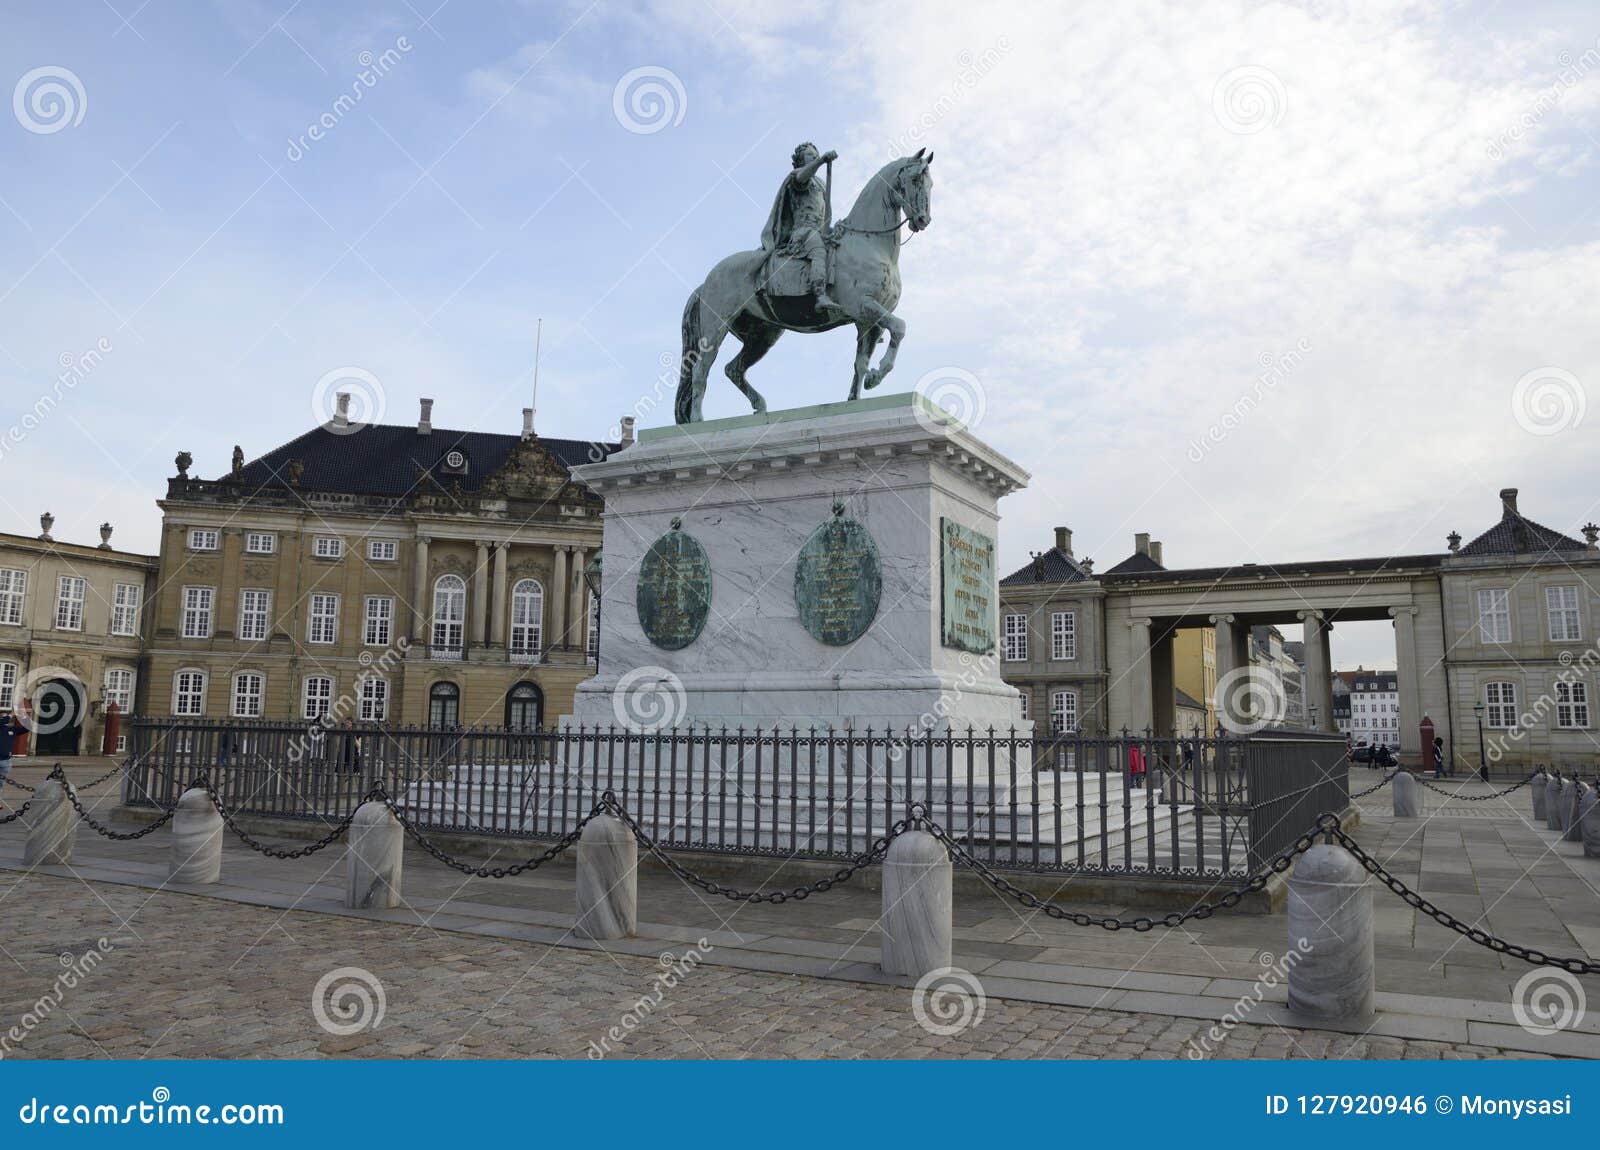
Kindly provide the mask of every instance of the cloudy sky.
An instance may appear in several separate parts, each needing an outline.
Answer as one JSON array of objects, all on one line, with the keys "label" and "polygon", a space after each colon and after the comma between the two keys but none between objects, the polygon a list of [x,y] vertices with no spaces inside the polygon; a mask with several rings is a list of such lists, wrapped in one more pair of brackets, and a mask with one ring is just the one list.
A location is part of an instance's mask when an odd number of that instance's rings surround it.
[{"label": "cloudy sky", "polygon": [[[1589,4],[914,4],[330,2],[6,2],[0,73],[14,98],[0,131],[0,363],[9,429],[0,434],[0,529],[33,534],[49,508],[59,537],[86,542],[110,519],[121,547],[154,548],[162,484],[181,448],[205,477],[224,471],[235,442],[252,458],[325,418],[334,387],[354,389],[368,416],[409,423],[426,394],[440,426],[515,431],[530,394],[536,318],[544,319],[539,431],[578,439],[605,436],[632,409],[646,426],[671,419],[661,384],[687,293],[723,255],[752,246],[797,141],[835,148],[841,207],[889,156],[934,147],[934,224],[903,251],[905,345],[886,389],[935,391],[1035,478],[1004,505],[1003,560],[1018,566],[1063,523],[1103,569],[1127,555],[1137,530],[1164,540],[1169,567],[1437,551],[1452,527],[1471,537],[1496,519],[1500,486],[1519,486],[1524,513],[1570,533],[1599,513],[1587,391],[1600,382],[1600,14]],[[751,376],[776,409],[845,397],[853,336],[787,337]],[[1337,630],[1339,663],[1393,663],[1388,629],[1374,623]],[[746,403],[715,372],[706,415],[743,414]],[[61,383],[63,362],[89,366]]]}]

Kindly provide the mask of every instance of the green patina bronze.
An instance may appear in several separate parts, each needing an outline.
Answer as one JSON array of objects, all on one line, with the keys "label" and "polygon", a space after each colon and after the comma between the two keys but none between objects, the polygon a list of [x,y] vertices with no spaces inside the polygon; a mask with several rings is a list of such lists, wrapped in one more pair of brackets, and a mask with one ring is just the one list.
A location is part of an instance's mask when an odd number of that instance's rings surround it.
[{"label": "green patina bronze", "polygon": [[944,646],[977,654],[992,654],[996,648],[997,586],[995,568],[994,542],[990,537],[942,517],[940,527],[941,591],[941,641]]},{"label": "green patina bronze", "polygon": [[795,597],[801,623],[812,637],[828,645],[842,646],[853,642],[865,632],[875,617],[881,597],[882,579],[878,548],[867,529],[856,520],[845,518],[843,504],[834,504],[834,518],[815,529],[799,553],[795,576]]},{"label": "green patina bronze", "polygon": [[673,519],[672,530],[652,543],[641,564],[636,594],[636,606],[642,629],[652,644],[667,650],[677,650],[688,646],[699,636],[709,613],[711,598],[711,566],[703,547],[690,535],[681,530],[681,520]]}]

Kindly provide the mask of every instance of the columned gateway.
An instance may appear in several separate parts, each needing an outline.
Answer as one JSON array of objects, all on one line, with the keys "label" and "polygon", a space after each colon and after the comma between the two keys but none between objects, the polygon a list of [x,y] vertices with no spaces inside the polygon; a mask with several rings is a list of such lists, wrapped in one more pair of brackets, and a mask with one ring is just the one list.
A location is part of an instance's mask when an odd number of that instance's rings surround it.
[{"label": "columned gateway", "polygon": [[947,727],[1027,731],[1016,692],[998,674],[997,499],[1027,483],[1028,474],[917,395],[906,394],[643,431],[631,449],[573,472],[604,500],[603,673],[578,688],[572,721],[586,725],[628,725],[649,716],[651,725],[943,730]]}]

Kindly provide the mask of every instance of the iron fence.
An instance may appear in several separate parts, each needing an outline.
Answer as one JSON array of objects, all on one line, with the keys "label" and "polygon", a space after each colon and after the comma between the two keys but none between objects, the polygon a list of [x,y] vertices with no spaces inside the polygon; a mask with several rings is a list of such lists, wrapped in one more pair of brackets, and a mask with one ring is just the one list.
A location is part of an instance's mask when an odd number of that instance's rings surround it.
[{"label": "iron fence", "polygon": [[552,840],[566,833],[610,790],[653,837],[669,849],[831,860],[856,855],[919,802],[975,856],[991,866],[1024,870],[1210,878],[1251,873],[1312,824],[1318,812],[1344,810],[1349,794],[1343,739],[1306,732],[1211,738],[1037,736],[995,732],[685,729],[650,732],[591,727],[434,729],[408,726],[136,717],[128,722],[130,760],[123,799],[133,805],[170,806],[201,772],[208,774],[227,808],[241,813],[330,822],[341,819],[379,782],[420,826],[435,831]]}]

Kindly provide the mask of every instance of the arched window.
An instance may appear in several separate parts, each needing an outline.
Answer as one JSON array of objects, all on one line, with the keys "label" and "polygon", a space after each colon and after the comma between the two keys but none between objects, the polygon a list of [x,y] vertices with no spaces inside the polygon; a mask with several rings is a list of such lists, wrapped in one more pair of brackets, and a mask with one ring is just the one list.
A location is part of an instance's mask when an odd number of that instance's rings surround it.
[{"label": "arched window", "polygon": [[433,625],[431,643],[435,656],[452,653],[458,656],[464,644],[464,628],[466,605],[466,588],[463,578],[447,573],[435,582],[433,602]]},{"label": "arched window", "polygon": [[241,671],[234,675],[231,712],[234,717],[251,718],[261,718],[264,690],[264,677],[261,673],[253,671]]},{"label": "arched window", "polygon": [[506,727],[513,730],[538,730],[542,724],[543,695],[541,690],[535,683],[521,682],[514,685],[508,693],[506,701]]},{"label": "arched window", "polygon": [[333,692],[333,678],[325,675],[310,675],[304,680],[303,715],[305,719],[318,719],[329,713]]},{"label": "arched window", "polygon": [[207,679],[206,674],[203,670],[191,668],[178,671],[174,677],[173,706],[173,714],[177,716],[200,716],[204,714]]},{"label": "arched window", "polygon": [[513,586],[511,603],[512,619],[509,653],[514,662],[537,662],[542,645],[542,631],[544,592],[541,584],[535,579],[522,579]]},{"label": "arched window", "polygon": [[432,685],[429,692],[429,725],[436,729],[452,729],[459,725],[459,713],[460,689],[455,683],[440,680]]},{"label": "arched window", "polygon": [[1062,689],[1053,691],[1050,698],[1051,708],[1051,725],[1052,733],[1061,734],[1071,734],[1076,732],[1078,727],[1078,697],[1076,691]]}]

